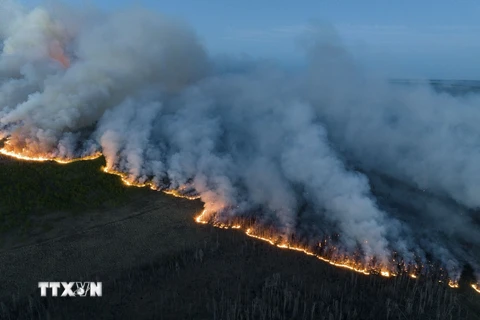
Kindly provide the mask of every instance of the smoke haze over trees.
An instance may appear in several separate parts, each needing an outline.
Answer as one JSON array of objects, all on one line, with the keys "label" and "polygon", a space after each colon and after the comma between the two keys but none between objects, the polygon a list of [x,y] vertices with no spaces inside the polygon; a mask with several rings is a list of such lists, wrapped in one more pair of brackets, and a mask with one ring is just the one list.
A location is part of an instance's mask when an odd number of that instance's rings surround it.
[{"label": "smoke haze over trees", "polygon": [[218,60],[210,56],[191,28],[183,23],[149,11],[137,9],[109,14],[76,10],[62,5],[39,7],[29,11],[11,0],[0,3],[0,127],[6,150],[29,156],[72,158],[102,151],[109,169],[126,173],[131,181],[151,181],[160,188],[191,190],[199,195],[216,220],[227,221],[235,217],[254,215],[260,223],[274,226],[284,238],[298,233],[313,241],[338,232],[343,252],[361,251],[366,263],[374,257],[387,266],[394,251],[408,263],[431,258],[441,262],[452,278],[458,278],[465,262],[480,272],[478,256],[480,191],[478,179],[480,171],[480,99],[478,95],[453,96],[436,92],[427,86],[397,86],[373,78],[358,69],[333,29],[315,26],[301,41],[308,67],[306,71],[293,75],[266,61],[248,62],[231,59]]}]

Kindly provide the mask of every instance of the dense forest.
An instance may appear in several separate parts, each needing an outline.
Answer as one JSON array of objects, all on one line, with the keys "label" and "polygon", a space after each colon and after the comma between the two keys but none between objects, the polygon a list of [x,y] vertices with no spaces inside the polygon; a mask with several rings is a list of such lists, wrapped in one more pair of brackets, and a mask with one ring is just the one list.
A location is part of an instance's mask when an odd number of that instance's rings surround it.
[{"label": "dense forest", "polygon": [[126,201],[127,191],[118,177],[100,173],[100,169],[104,164],[104,158],[88,161],[78,161],[67,165],[59,164],[53,161],[45,162],[18,161],[5,158],[0,158],[0,220],[0,232],[10,230],[14,228],[28,228],[31,215],[40,215],[54,211],[67,211],[71,213],[80,213],[90,209],[98,209],[120,205]]}]

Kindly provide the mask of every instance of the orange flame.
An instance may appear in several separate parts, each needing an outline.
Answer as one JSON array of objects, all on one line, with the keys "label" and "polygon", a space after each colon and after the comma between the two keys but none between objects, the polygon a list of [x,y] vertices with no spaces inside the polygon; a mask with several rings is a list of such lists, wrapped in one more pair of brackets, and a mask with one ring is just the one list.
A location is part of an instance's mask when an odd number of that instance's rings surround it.
[{"label": "orange flame", "polygon": [[49,54],[52,59],[55,60],[61,64],[65,69],[69,67],[70,65],[70,59],[66,56],[63,48],[59,41],[53,41],[50,46],[49,50]]},{"label": "orange flame", "polygon": [[391,275],[392,274],[388,271],[380,271],[380,274],[385,277],[390,277]]},{"label": "orange flame", "polygon": [[164,193],[175,197],[184,198],[190,200],[195,200],[200,199],[200,196],[193,196],[185,195],[181,193],[177,190],[173,189],[169,189],[161,191],[164,192]]},{"label": "orange flame", "polygon": [[[352,259],[344,258],[337,260],[334,258],[330,259],[319,255],[306,248],[297,245],[293,245],[287,242],[278,243],[274,238],[261,236],[255,233],[252,227],[245,230],[247,236],[264,241],[279,248],[284,249],[298,251],[328,263],[334,266],[347,269],[356,272],[366,275],[377,274],[386,277],[397,276],[397,274],[384,268],[376,269],[370,268],[360,265]],[[66,164],[78,161],[90,160],[98,158],[102,156],[100,152],[80,158],[64,159],[45,155],[41,156],[28,156],[4,149],[0,149],[0,154],[14,158],[19,160],[43,162],[48,161],[54,161],[61,164]],[[227,229],[243,229],[245,227],[237,223],[222,223],[214,221],[211,219],[214,214],[208,213],[205,208],[199,215],[194,218],[197,223],[204,224],[210,223],[215,227]],[[158,186],[149,181],[143,183],[132,181],[126,173],[120,172],[103,166],[102,169],[105,173],[117,175],[126,186],[144,187],[148,187],[154,190],[159,190]],[[161,190],[166,194],[191,200],[199,199],[199,196],[192,196],[181,194],[182,187],[177,190]],[[449,280],[447,285],[454,289],[459,287],[457,280]],[[471,287],[478,293],[480,293],[480,286],[472,283]],[[419,276],[411,272],[410,277],[415,279]]]},{"label": "orange flame", "polygon": [[454,288],[459,288],[459,286],[458,282],[453,280],[449,280],[448,285],[449,287]]},{"label": "orange flame", "polygon": [[73,162],[82,161],[93,160],[98,158],[102,156],[101,152],[97,152],[91,155],[78,158],[73,158],[69,159],[53,157],[43,156],[28,156],[16,153],[12,151],[9,151],[5,149],[0,149],[0,154],[13,158],[20,160],[27,161],[43,162],[52,161],[56,162],[60,164],[68,164]]},{"label": "orange flame", "polygon": [[471,287],[478,293],[480,293],[480,286],[476,284],[472,284]]},{"label": "orange flame", "polygon": [[[159,187],[152,182],[148,181],[142,183],[140,182],[134,181],[125,173],[112,169],[105,167],[100,168],[106,173],[114,175],[119,176],[124,184],[128,186],[143,187],[148,187],[153,190],[159,190]],[[164,192],[164,193],[175,197],[184,198],[190,200],[195,200],[200,198],[200,196],[191,196],[182,194],[179,190],[169,189],[165,189],[160,191]]]},{"label": "orange flame", "polygon": [[[264,237],[254,234],[253,228],[248,228],[245,232],[248,236],[253,238],[267,242],[272,245],[282,249],[292,250],[302,252],[307,255],[314,256],[321,260],[337,267],[344,268],[366,275],[369,275],[370,273],[367,269],[360,266],[355,265],[353,261],[346,259],[343,261],[337,261],[318,255],[311,251],[306,248],[289,244],[290,243],[277,243],[272,238]],[[226,224],[216,223],[214,221],[213,226],[228,229],[230,228],[235,229],[241,229],[243,226],[236,224],[230,225]],[[195,217],[195,221],[199,223],[206,224],[210,220],[203,217],[207,216],[207,211],[203,210],[199,216]],[[381,271],[381,276],[390,276],[390,271]]]},{"label": "orange flame", "polygon": [[111,169],[106,168],[108,167],[102,167],[101,170],[109,174],[115,175],[120,177],[122,182],[123,183],[127,186],[144,187],[148,187],[153,190],[157,190],[157,188],[154,184],[153,182],[149,182],[141,183],[133,181],[129,178],[127,174]]}]

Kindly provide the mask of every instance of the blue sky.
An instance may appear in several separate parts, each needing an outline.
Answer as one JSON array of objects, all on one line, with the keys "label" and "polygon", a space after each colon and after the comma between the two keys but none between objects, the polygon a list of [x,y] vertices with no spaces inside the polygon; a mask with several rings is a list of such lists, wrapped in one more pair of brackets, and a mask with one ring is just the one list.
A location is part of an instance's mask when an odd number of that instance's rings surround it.
[{"label": "blue sky", "polygon": [[[69,2],[83,5],[90,3],[108,11],[135,5],[141,5],[168,15],[177,17],[190,23],[211,53],[246,54],[255,57],[263,57],[277,59],[286,64],[295,64],[302,61],[302,53],[296,44],[296,40],[306,29],[311,21],[333,25],[354,57],[367,68],[390,77],[415,78],[480,79],[480,0],[385,0],[381,1],[357,0],[289,0],[241,0],[236,1],[230,0],[106,0],[100,1],[86,0],[66,0]],[[22,0],[31,5],[41,1],[35,0]]]}]

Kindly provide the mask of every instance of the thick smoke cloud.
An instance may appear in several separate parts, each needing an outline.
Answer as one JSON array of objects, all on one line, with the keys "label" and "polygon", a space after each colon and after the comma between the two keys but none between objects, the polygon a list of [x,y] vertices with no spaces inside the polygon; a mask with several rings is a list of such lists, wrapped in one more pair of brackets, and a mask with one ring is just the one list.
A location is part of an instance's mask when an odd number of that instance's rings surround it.
[{"label": "thick smoke cloud", "polygon": [[[472,209],[480,207],[479,186],[476,178],[479,172],[478,162],[480,154],[478,142],[480,133],[476,126],[480,117],[479,96],[471,96],[457,98],[444,94],[439,94],[427,87],[401,88],[383,85],[360,84],[361,79],[344,65],[349,62],[338,58],[332,59],[323,59],[321,53],[327,50],[335,51],[330,44],[317,43],[310,54],[309,95],[319,114],[329,127],[332,141],[341,145],[350,158],[356,160],[361,167],[394,176],[421,189],[426,189],[441,196],[447,196]],[[340,53],[342,48],[335,48]]]},{"label": "thick smoke cloud", "polygon": [[344,252],[361,250],[366,263],[374,257],[386,266],[394,250],[408,262],[431,255],[443,263],[455,278],[464,262],[478,267],[479,217],[475,211],[479,206],[477,176],[480,169],[480,131],[474,126],[480,119],[479,98],[475,96],[459,98],[433,92],[430,88],[397,87],[368,77],[359,71],[333,31],[325,29],[303,40],[309,64],[307,73],[293,77],[270,63],[255,62],[241,68],[225,59],[219,61],[209,57],[193,31],[180,22],[139,9],[112,14],[88,13],[77,15],[66,7],[46,9],[42,7],[29,11],[9,1],[3,1],[0,10],[0,126],[6,149],[31,156],[74,157],[101,151],[106,158],[107,168],[125,173],[132,182],[152,182],[158,187],[197,193],[205,203],[206,210],[218,221],[227,221],[241,216],[254,215],[257,223],[274,226],[285,239],[300,233],[315,242],[332,233],[339,233]]},{"label": "thick smoke cloud", "polygon": [[[15,14],[21,16],[1,32],[6,34],[0,62],[0,71],[12,80],[3,82],[0,99],[0,105],[4,108],[1,122],[6,125],[22,123],[13,139],[35,146],[34,152],[53,150],[60,134],[66,131],[72,132],[95,123],[105,111],[139,92],[155,86],[161,86],[164,91],[174,91],[202,76],[206,69],[206,54],[191,32],[186,27],[148,12],[139,10],[111,15],[89,24],[75,34],[69,34],[69,23],[41,8],[37,8],[30,12]],[[70,58],[65,51],[67,47],[72,51]]]}]

